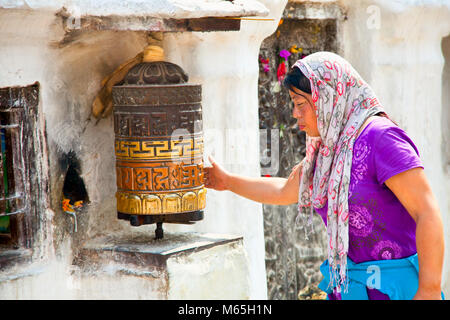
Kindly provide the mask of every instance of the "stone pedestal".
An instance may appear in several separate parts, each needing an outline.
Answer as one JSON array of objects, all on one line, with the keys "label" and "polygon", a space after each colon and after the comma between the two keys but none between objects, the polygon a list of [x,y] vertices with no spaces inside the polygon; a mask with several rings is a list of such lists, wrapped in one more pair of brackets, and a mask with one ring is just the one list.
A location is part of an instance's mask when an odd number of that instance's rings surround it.
[{"label": "stone pedestal", "polygon": [[73,273],[71,283],[76,299],[249,299],[249,272],[247,256],[244,249],[242,237],[221,234],[177,233],[167,233],[163,239],[155,240],[152,235],[103,237],[91,240],[82,247],[74,261],[75,269]]}]

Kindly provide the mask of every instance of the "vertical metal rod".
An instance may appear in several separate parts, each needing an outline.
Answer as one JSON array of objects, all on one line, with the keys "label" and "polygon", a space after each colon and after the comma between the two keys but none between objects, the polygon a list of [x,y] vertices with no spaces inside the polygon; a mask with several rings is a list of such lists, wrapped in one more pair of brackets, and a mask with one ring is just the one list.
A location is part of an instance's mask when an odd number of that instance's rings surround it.
[{"label": "vertical metal rod", "polygon": [[162,222],[157,222],[156,224],[157,226],[155,232],[155,239],[162,239],[163,237],[163,233]]}]

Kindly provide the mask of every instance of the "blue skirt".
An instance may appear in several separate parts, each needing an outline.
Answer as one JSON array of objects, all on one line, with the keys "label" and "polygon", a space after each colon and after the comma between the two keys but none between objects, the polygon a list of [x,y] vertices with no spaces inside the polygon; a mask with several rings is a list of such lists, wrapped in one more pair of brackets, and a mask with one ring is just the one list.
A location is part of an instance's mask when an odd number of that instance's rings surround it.
[{"label": "blue skirt", "polygon": [[[378,290],[382,293],[388,295],[391,300],[411,300],[417,292],[418,286],[418,274],[419,270],[417,253],[413,255],[402,259],[382,260],[370,261],[359,263],[355,263],[347,257],[348,290],[342,290],[340,293],[342,300],[368,300],[367,288],[373,288]],[[318,287],[329,295],[333,293],[334,287],[329,287],[330,279],[328,259],[321,265],[320,270],[324,277]],[[446,297],[441,293],[442,300]]]}]

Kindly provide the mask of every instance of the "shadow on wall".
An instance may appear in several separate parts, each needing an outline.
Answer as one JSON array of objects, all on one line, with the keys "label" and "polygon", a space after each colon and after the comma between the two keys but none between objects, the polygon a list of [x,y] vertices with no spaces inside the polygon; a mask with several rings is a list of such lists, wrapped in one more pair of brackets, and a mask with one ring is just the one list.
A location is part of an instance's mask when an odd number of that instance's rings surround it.
[{"label": "shadow on wall", "polygon": [[442,39],[441,45],[443,56],[445,60],[442,76],[442,113],[441,117],[442,135],[442,146],[444,171],[448,174],[450,174],[450,34],[446,37]]}]

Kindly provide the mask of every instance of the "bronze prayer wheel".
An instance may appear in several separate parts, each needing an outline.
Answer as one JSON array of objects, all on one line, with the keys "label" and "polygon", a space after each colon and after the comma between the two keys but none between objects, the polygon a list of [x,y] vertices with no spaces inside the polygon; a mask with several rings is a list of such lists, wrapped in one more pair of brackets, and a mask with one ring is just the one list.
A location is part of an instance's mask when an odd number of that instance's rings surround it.
[{"label": "bronze prayer wheel", "polygon": [[129,220],[132,225],[137,226],[144,224],[157,223],[160,233],[162,222],[190,224],[203,218],[206,196],[206,190],[203,183],[203,143],[201,93],[201,85],[187,83],[189,77],[179,66],[168,62],[159,61],[157,62],[143,62],[133,67],[120,83],[116,84],[112,90],[114,121],[117,190],[116,194],[118,218]]}]

